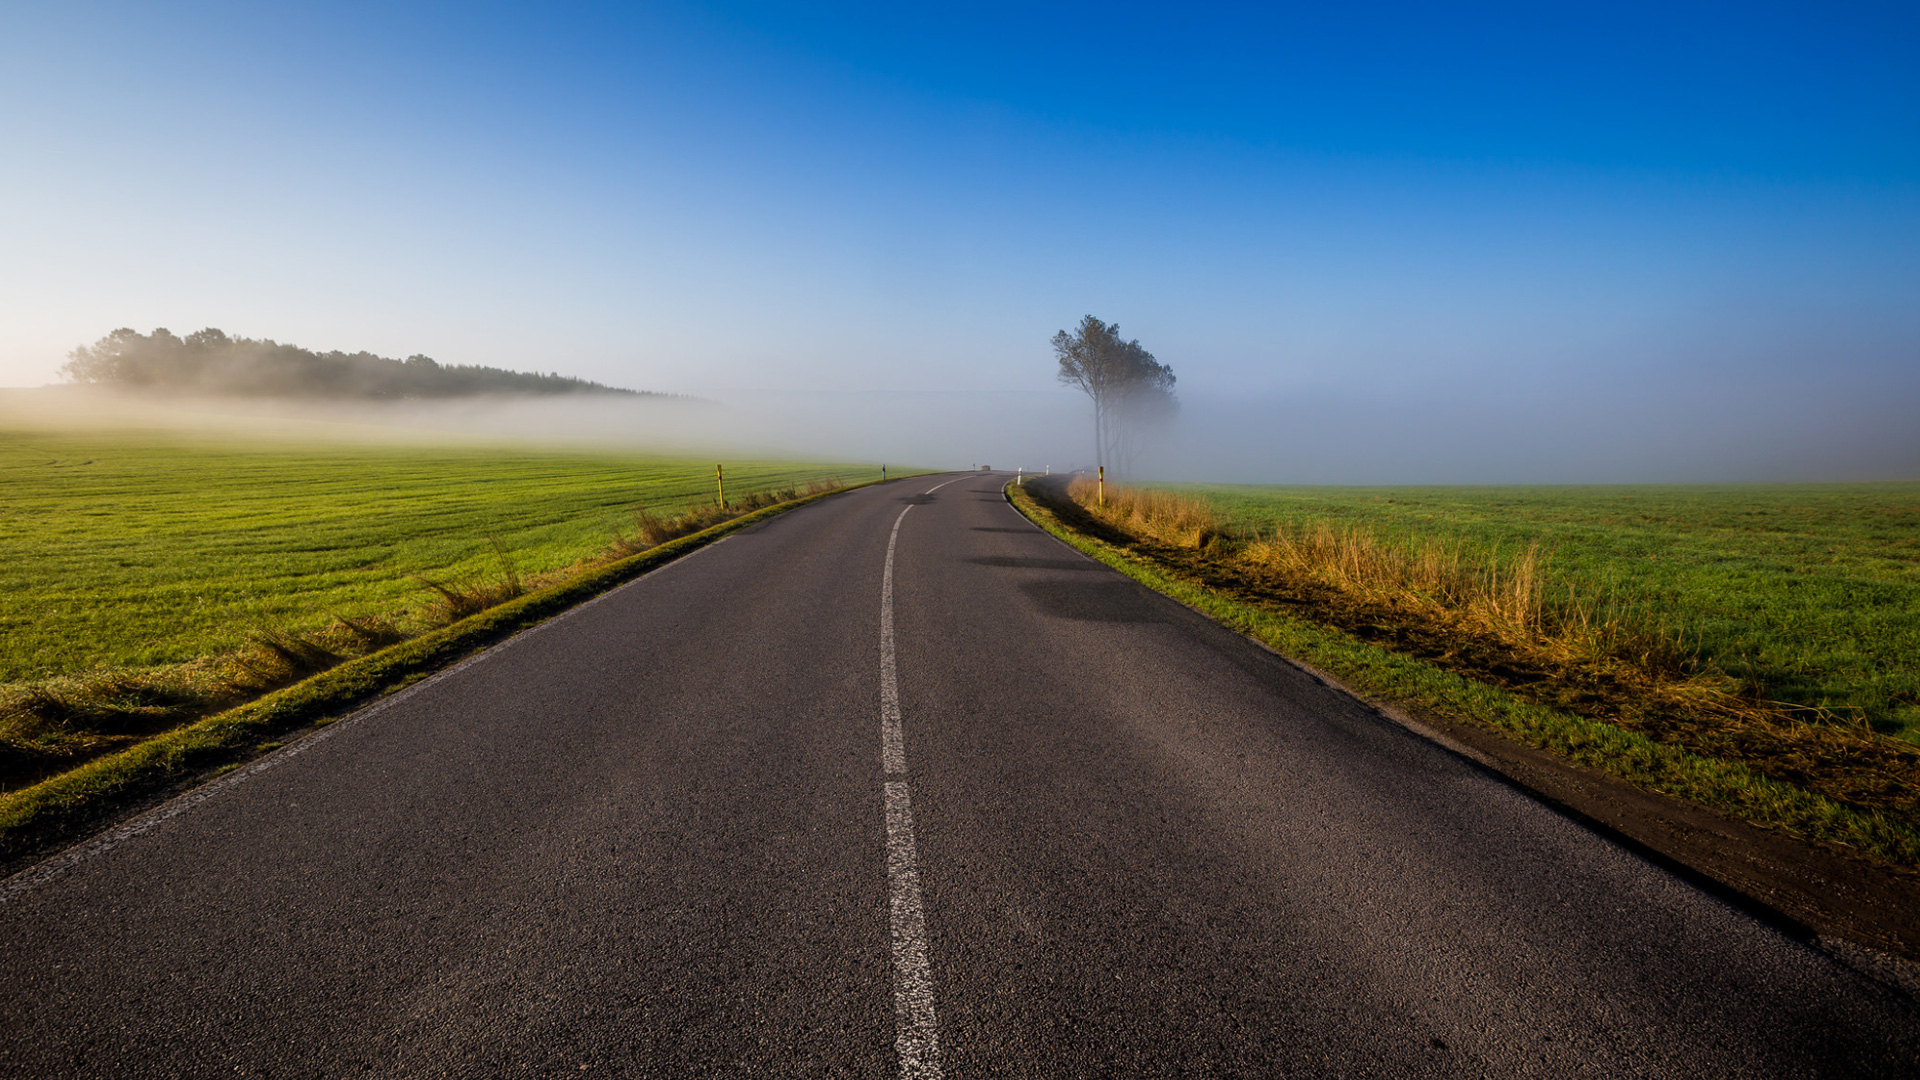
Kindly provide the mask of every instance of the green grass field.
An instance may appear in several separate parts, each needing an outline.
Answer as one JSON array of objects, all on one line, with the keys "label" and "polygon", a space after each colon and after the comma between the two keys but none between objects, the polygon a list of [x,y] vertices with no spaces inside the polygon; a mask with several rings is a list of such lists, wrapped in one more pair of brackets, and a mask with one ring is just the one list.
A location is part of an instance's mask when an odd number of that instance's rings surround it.
[{"label": "green grass field", "polygon": [[[0,684],[110,668],[176,664],[239,646],[254,629],[297,630],[325,625],[333,613],[406,619],[433,597],[413,576],[441,581],[500,577],[501,569],[488,537],[498,536],[525,577],[556,571],[603,550],[614,531],[631,532],[637,502],[664,514],[714,499],[713,461],[519,448],[335,445],[199,440],[180,434],[0,429]],[[729,497],[816,479],[869,480],[876,469],[775,461],[727,461]]]},{"label": "green grass field", "polygon": [[1869,484],[1661,486],[1338,488],[1199,485],[1158,485],[1204,499],[1241,529],[1299,528],[1327,521],[1395,537],[1456,537],[1470,546],[1514,551],[1539,542],[1549,551],[1550,588],[1601,599],[1630,617],[1674,630],[1707,660],[1775,700],[1848,712],[1883,732],[1920,742],[1920,482]]}]

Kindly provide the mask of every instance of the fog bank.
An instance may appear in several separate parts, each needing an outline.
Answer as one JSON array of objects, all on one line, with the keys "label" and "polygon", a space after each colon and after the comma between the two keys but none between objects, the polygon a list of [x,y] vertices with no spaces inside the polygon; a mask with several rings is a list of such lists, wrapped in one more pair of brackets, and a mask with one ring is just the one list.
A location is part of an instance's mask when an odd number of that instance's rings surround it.
[{"label": "fog bank", "polygon": [[[1171,424],[1141,440],[1136,479],[1298,484],[1461,484],[1682,483],[1920,479],[1919,371],[1893,377],[1882,371],[1849,378],[1832,371],[1816,383],[1751,376],[1738,382],[1593,387],[1574,404],[1557,390],[1521,385],[1446,394],[1429,385],[1381,384],[1357,389],[1337,384],[1260,394],[1191,391]],[[321,442],[519,444],[732,458],[794,458],[944,470],[978,466],[1063,471],[1092,465],[1091,411],[1084,396],[1065,390],[736,392],[721,400],[484,397],[449,401],[345,404],[229,399],[140,398],[77,387],[0,391],[0,426],[163,430],[209,437]]]},{"label": "fog bank", "polygon": [[58,386],[0,391],[0,427],[162,431],[183,435],[292,443],[501,444],[726,457],[799,458],[947,469],[985,464],[1009,468],[1077,465],[1093,457],[1083,400],[1065,392],[739,392],[725,400],[616,397],[476,397],[435,401],[355,402],[133,395],[94,387]]}]

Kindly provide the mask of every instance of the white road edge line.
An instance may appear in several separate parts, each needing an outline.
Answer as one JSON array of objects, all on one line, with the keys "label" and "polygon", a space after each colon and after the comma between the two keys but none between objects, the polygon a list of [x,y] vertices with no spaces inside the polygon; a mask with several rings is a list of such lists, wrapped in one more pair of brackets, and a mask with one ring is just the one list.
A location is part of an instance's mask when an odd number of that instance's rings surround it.
[{"label": "white road edge line", "polygon": [[75,845],[0,882],[0,905],[49,883],[83,863],[107,853],[122,844],[150,832],[228,790],[292,760],[330,738],[487,659],[653,576],[730,540],[730,534],[539,623],[456,664],[377,701],[227,775],[188,792],[93,839]]},{"label": "white road edge line", "polygon": [[890,533],[883,574],[881,604],[881,697],[885,819],[896,1020],[896,1046],[902,1080],[941,1080],[937,1025],[917,866],[917,847],[914,834],[899,707],[893,627],[893,572],[899,528],[913,506],[903,508]]}]

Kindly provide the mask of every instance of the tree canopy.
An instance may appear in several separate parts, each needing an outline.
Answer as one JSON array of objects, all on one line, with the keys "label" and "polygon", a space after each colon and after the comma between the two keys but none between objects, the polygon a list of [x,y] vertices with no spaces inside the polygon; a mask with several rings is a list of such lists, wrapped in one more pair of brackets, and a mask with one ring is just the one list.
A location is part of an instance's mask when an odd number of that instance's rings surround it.
[{"label": "tree canopy", "polygon": [[1093,315],[1084,316],[1074,332],[1059,331],[1052,340],[1062,382],[1082,389],[1094,404],[1096,464],[1123,469],[1130,468],[1141,429],[1166,420],[1177,408],[1174,373],[1134,340],[1122,339],[1117,324],[1108,324]]},{"label": "tree canopy", "polygon": [[422,354],[395,361],[365,352],[317,352],[267,339],[235,338],[210,327],[181,338],[162,328],[145,335],[122,327],[89,346],[74,348],[60,373],[70,382],[167,391],[255,396],[381,399],[436,398],[486,394],[634,394],[639,393],[551,373],[545,375],[472,365],[443,365]]}]

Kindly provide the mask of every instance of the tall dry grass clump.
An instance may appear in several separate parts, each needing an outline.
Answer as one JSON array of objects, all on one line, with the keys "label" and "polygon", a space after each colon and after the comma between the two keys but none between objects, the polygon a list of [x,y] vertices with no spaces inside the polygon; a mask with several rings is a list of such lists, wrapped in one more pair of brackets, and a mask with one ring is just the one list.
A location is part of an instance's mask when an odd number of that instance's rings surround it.
[{"label": "tall dry grass clump", "polygon": [[501,569],[501,576],[497,581],[477,580],[440,583],[415,574],[413,579],[436,594],[437,598],[423,613],[425,620],[435,626],[449,624],[524,595],[527,588],[510,553],[499,536],[493,534],[488,540]]},{"label": "tall dry grass clump", "polygon": [[1330,522],[1295,529],[1279,528],[1271,535],[1254,539],[1243,546],[1242,559],[1285,575],[1310,579],[1342,592],[1361,596],[1375,603],[1457,621],[1516,642],[1548,639],[1559,626],[1545,598],[1544,556],[1537,544],[1507,555],[1496,552],[1470,553],[1463,543],[1442,538],[1408,538],[1395,544],[1359,528],[1336,529]]},{"label": "tall dry grass clump", "polygon": [[1549,553],[1537,542],[1516,550],[1476,549],[1456,538],[1411,536],[1393,540],[1361,528],[1322,522],[1293,528],[1282,527],[1245,543],[1240,556],[1245,562],[1291,578],[1308,580],[1372,604],[1481,636],[1564,663],[1616,660],[1663,679],[1706,680],[1723,691],[1730,683],[1698,670],[1697,655],[1659,617],[1621,605],[1612,596],[1583,594],[1571,582],[1552,583]]},{"label": "tall dry grass clump", "polygon": [[1658,620],[1624,608],[1607,596],[1583,595],[1570,583],[1552,584],[1549,553],[1537,543],[1514,551],[1477,548],[1457,538],[1426,536],[1386,537],[1372,530],[1322,521],[1263,532],[1235,528],[1203,499],[1171,492],[1107,484],[1103,505],[1096,485],[1082,476],[1069,484],[1068,496],[1096,518],[1124,533],[1201,554],[1226,569],[1313,596],[1318,602],[1392,616],[1441,632],[1493,643],[1551,664],[1621,662],[1664,680],[1692,680],[1694,698],[1725,697],[1729,682],[1699,673],[1693,653]]},{"label": "tall dry grass clump", "polygon": [[845,486],[834,478],[810,481],[803,487],[796,485],[749,494],[724,505],[712,504],[692,507],[678,514],[661,516],[642,503],[634,507],[634,532],[628,536],[616,532],[612,537],[607,556],[622,557],[640,552],[681,537],[693,534],[760,509],[839,489]]},{"label": "tall dry grass clump", "polygon": [[0,793],[32,783],[86,761],[279,688],[404,637],[383,620],[372,616],[359,619],[337,617],[335,626],[304,633],[256,627],[239,648],[185,663],[146,669],[113,668],[0,686]]},{"label": "tall dry grass clump", "polygon": [[1126,532],[1146,536],[1178,546],[1202,550],[1224,535],[1223,523],[1208,503],[1201,499],[1153,489],[1128,487],[1112,484],[1106,486],[1104,504],[1099,499],[1099,484],[1082,476],[1071,480],[1068,490],[1069,496],[1107,523]]}]

